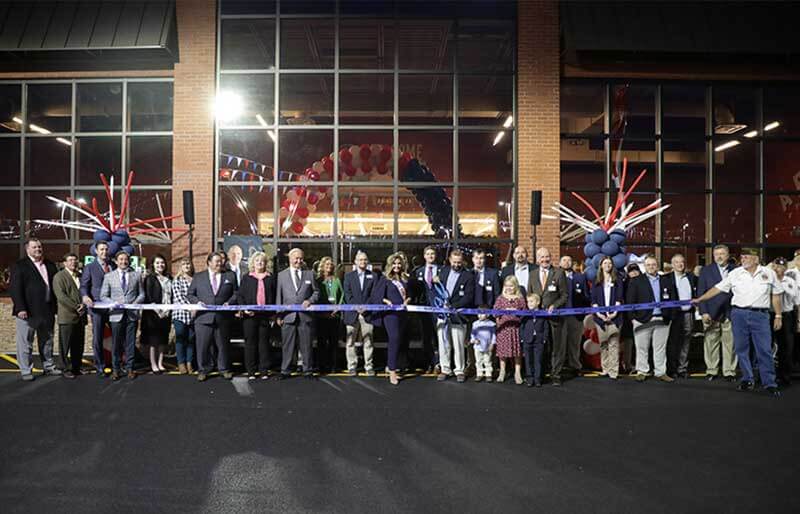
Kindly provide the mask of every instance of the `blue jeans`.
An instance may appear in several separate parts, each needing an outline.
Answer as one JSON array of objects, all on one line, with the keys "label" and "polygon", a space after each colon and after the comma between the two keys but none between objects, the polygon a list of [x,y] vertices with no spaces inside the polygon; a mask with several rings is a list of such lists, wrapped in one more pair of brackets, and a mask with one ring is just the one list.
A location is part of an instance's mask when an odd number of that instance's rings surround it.
[{"label": "blue jeans", "polygon": [[735,350],[739,361],[739,365],[742,372],[742,381],[753,381],[753,370],[750,358],[750,345],[751,339],[754,347],[756,359],[760,374],[761,383],[765,387],[776,387],[776,378],[771,346],[772,338],[769,313],[737,308],[733,307],[731,313],[731,319]]},{"label": "blue jeans", "polygon": [[114,371],[120,371],[122,353],[124,352],[125,356],[125,371],[129,372],[133,370],[135,350],[135,343],[138,320],[130,317],[126,311],[119,322],[111,322],[112,334],[112,367]]},{"label": "blue jeans", "polygon": [[178,364],[191,364],[194,358],[194,351],[195,337],[193,325],[182,322],[183,321],[173,320],[173,325],[175,330],[176,358]]}]

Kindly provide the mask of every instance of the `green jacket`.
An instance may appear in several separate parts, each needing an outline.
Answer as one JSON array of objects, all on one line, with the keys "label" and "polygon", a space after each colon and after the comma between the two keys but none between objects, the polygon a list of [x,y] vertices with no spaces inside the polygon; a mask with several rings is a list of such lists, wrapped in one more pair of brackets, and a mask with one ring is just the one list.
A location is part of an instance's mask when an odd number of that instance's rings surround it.
[{"label": "green jacket", "polygon": [[80,322],[86,323],[86,308],[81,316],[77,313],[77,309],[82,303],[79,287],[71,276],[69,270],[63,269],[54,275],[52,287],[57,300],[57,316],[59,324],[74,324]]},{"label": "green jacket", "polygon": [[344,296],[342,284],[338,277],[333,277],[330,282],[323,281],[322,279],[318,279],[321,295],[325,303],[332,304],[342,304],[344,300]]}]

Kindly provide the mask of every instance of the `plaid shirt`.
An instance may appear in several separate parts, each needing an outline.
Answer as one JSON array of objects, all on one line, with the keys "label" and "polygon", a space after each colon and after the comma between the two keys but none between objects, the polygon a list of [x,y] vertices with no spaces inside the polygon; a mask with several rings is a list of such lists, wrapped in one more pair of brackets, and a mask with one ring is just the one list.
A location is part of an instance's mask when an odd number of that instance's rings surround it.
[{"label": "plaid shirt", "polygon": [[[190,280],[182,276],[181,277],[175,278],[172,283],[172,297],[173,303],[180,304],[190,304],[187,295],[190,283]],[[188,325],[192,323],[193,319],[193,314],[191,311],[181,310],[172,310],[172,319],[176,321],[180,321]]]}]

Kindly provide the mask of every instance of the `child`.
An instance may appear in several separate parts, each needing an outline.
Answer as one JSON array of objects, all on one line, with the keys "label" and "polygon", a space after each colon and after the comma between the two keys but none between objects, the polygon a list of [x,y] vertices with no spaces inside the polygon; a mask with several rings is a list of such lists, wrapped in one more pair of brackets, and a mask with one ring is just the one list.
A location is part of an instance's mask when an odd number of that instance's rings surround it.
[{"label": "child", "polygon": [[[470,338],[470,343],[473,344],[475,360],[476,372],[475,382],[480,382],[485,378],[486,382],[492,382],[493,369],[492,368],[492,349],[495,345],[496,341],[496,326],[495,322],[491,320],[487,314],[478,314],[478,320],[473,323]],[[487,305],[479,305],[479,309],[490,309]]]},{"label": "child", "polygon": [[[506,359],[513,358],[515,370],[515,381],[518,385],[522,385],[521,366],[520,323],[520,317],[516,315],[502,315],[497,317],[496,353],[500,364],[500,371],[496,382],[504,382],[506,375]],[[495,302],[494,308],[502,310],[525,310],[525,300],[520,293],[520,289],[516,276],[510,275],[504,279],[502,293]]]},{"label": "child", "polygon": [[[525,382],[528,387],[536,386],[541,388],[542,382],[542,359],[544,348],[546,332],[547,328],[545,319],[533,316],[523,318],[520,331],[526,370],[526,378]],[[541,300],[540,296],[534,293],[527,294],[527,306],[529,310],[535,310],[539,308]]]}]

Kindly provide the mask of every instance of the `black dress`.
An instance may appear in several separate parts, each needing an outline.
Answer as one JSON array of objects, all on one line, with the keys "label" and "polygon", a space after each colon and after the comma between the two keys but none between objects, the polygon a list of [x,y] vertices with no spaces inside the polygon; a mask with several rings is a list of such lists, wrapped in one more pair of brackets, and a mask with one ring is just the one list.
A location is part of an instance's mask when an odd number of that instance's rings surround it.
[{"label": "black dress", "polygon": [[[159,347],[163,351],[168,345],[171,322],[171,317],[168,315],[163,318],[159,317],[157,311],[148,310],[143,312],[141,328],[142,332],[142,337],[141,341],[143,345],[154,346]],[[144,280],[145,298],[144,303],[162,303],[163,297],[163,291],[159,280],[157,276],[153,274],[148,274]]]}]

